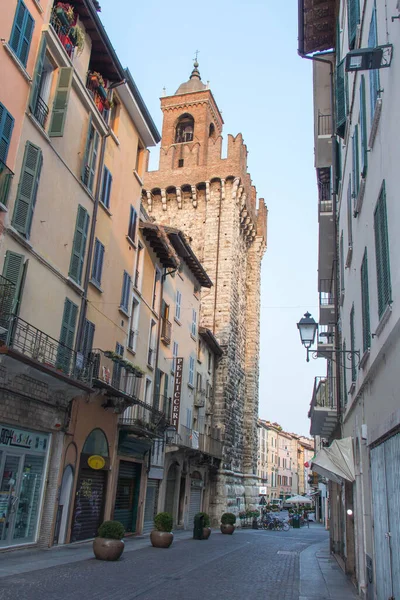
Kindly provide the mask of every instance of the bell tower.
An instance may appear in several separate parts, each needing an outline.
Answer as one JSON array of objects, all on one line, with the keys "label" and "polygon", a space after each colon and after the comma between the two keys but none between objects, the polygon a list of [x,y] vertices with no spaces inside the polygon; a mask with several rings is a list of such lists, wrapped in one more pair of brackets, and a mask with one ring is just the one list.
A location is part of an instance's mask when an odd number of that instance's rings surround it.
[{"label": "bell tower", "polygon": [[160,156],[160,170],[202,166],[207,164],[209,140],[215,141],[222,133],[223,120],[211,91],[201,80],[198,62],[195,60],[193,69],[188,81],[180,85],[175,94],[161,99],[161,109],[163,113],[162,144]]}]

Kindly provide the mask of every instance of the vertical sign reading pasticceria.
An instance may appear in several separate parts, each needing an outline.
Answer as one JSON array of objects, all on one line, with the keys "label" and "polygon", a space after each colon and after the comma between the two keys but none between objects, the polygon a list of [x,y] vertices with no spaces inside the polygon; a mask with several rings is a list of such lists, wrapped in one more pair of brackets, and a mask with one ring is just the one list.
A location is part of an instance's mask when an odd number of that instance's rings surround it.
[{"label": "vertical sign reading pasticceria", "polygon": [[180,404],[181,394],[182,381],[183,365],[183,357],[176,357],[175,362],[174,390],[173,398],[172,419],[172,424],[177,431],[179,423]]}]

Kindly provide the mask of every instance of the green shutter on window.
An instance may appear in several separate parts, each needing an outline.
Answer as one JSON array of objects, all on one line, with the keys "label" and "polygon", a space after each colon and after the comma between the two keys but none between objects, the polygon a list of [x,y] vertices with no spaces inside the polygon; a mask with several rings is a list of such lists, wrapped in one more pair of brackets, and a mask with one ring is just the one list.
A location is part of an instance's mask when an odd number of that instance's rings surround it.
[{"label": "green shutter on window", "polygon": [[81,178],[84,184],[87,185],[89,176],[89,164],[88,166],[90,146],[93,129],[92,120],[92,114],[89,115],[88,127],[85,146],[85,150],[82,165],[81,174]]},{"label": "green shutter on window", "polygon": [[25,68],[27,62],[32,36],[35,24],[34,20],[30,14],[22,0],[19,0],[16,11],[9,44],[12,49]]},{"label": "green shutter on window", "polygon": [[69,272],[69,276],[79,284],[81,284],[86,245],[89,222],[89,216],[87,211],[83,207],[79,205],[78,210],[75,231]]},{"label": "green shutter on window", "polygon": [[59,347],[57,355],[57,368],[62,369],[65,373],[70,374],[73,367],[72,361],[74,354],[72,350],[74,341],[76,323],[78,311],[78,306],[66,297],[64,305],[64,309],[59,340],[61,345]]},{"label": "green shutter on window", "polygon": [[361,290],[362,312],[363,340],[363,351],[366,352],[370,348],[371,342],[370,320],[369,301],[368,267],[367,252],[366,248],[365,251],[361,267]]},{"label": "green shutter on window", "polygon": [[361,74],[360,93],[360,117],[361,139],[361,176],[365,178],[367,171],[367,167],[368,157],[367,153],[368,149],[367,130],[366,106],[365,91],[365,76]]},{"label": "green shutter on window", "polygon": [[[347,383],[347,374],[346,369],[347,368],[343,367],[343,406],[346,407],[347,405],[347,398],[348,394]],[[343,345],[343,354],[345,362],[347,360],[346,349],[346,343],[344,340]]]},{"label": "green shutter on window", "polygon": [[383,182],[379,198],[374,214],[375,245],[377,277],[378,297],[378,310],[379,318],[381,318],[387,306],[391,303],[392,299],[389,251],[389,247],[387,219],[385,182]]},{"label": "green shutter on window", "polygon": [[86,357],[92,352],[95,329],[95,325],[91,322],[89,320],[85,319],[82,350],[82,354]]},{"label": "green shutter on window", "polygon": [[335,141],[336,159],[336,173],[335,181],[336,183],[335,192],[337,195],[339,191],[340,181],[342,176],[341,151],[341,146],[340,142],[336,139]]},{"label": "green shutter on window", "polygon": [[4,314],[13,314],[15,311],[20,286],[24,269],[24,262],[25,258],[24,255],[18,254],[8,250],[6,253],[2,275],[9,281],[14,284],[14,294],[3,303],[2,310]]},{"label": "green shutter on window", "polygon": [[12,220],[13,227],[20,233],[26,237],[29,237],[36,198],[42,163],[42,150],[28,141],[26,144],[24,156],[14,209]]},{"label": "green shutter on window", "polygon": [[98,130],[94,130],[93,138],[93,142],[92,146],[89,167],[89,174],[88,187],[93,193],[93,191],[97,161],[97,157],[99,141],[99,135],[97,131]]},{"label": "green shutter on window", "polygon": [[353,193],[354,206],[356,206],[357,196],[358,196],[360,179],[359,162],[359,145],[358,124],[355,125],[354,134],[352,140],[352,172],[353,190],[352,195]]},{"label": "green shutter on window", "polygon": [[335,100],[336,116],[336,134],[344,139],[346,123],[346,93],[345,70],[345,58],[337,65],[335,75],[336,81],[335,90],[336,96]]},{"label": "green shutter on window", "polygon": [[61,137],[63,134],[67,111],[68,100],[72,82],[73,68],[67,67],[62,67],[59,71],[59,76],[53,105],[53,109],[49,131],[49,137]]},{"label": "green shutter on window", "polygon": [[37,102],[39,94],[40,86],[43,70],[45,57],[46,53],[47,43],[44,35],[42,35],[42,38],[39,51],[32,83],[32,86],[29,101],[29,107],[31,112],[34,113],[36,109]]},{"label": "green shutter on window", "polygon": [[351,347],[351,363],[352,377],[352,381],[355,382],[357,378],[356,362],[354,353],[355,351],[355,314],[354,303],[350,313],[350,325]]},{"label": "green shutter on window", "polygon": [[356,36],[357,32],[357,26],[360,21],[360,11],[359,0],[347,0],[348,27],[348,33],[349,49],[353,49],[355,45]]}]

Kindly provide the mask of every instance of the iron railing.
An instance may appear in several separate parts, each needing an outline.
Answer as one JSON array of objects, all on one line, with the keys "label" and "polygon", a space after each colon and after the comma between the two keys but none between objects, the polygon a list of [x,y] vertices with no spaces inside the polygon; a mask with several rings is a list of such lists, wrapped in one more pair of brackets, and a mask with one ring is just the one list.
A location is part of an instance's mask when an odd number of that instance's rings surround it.
[{"label": "iron railing", "polygon": [[335,377],[323,377],[319,376],[315,378],[314,385],[313,394],[311,402],[311,409],[318,407],[330,409],[335,410],[337,407],[335,389]]},{"label": "iron railing", "polygon": [[142,429],[159,434],[164,431],[166,424],[164,413],[149,405],[141,401],[136,399],[134,404],[126,409],[123,414],[119,416],[119,424],[124,427],[135,429]]},{"label": "iron railing", "polygon": [[319,206],[319,214],[329,213],[333,212],[332,211],[332,206],[331,187],[330,183],[324,183],[318,182]]},{"label": "iron railing", "polygon": [[118,358],[111,352],[104,351],[99,349],[95,349],[91,352],[91,356],[93,363],[93,379],[98,383],[105,384],[113,388],[117,391],[133,399],[138,399],[140,396],[142,377],[142,373],[133,366],[129,361],[125,361],[122,357]]},{"label": "iron railing", "polygon": [[6,341],[10,327],[10,323],[12,318],[13,307],[15,295],[15,285],[11,281],[0,275],[0,339],[4,342]]},{"label": "iron railing", "polygon": [[161,339],[165,344],[169,345],[171,341],[172,324],[169,320],[163,317],[162,319],[161,328]]},{"label": "iron railing", "polygon": [[61,22],[56,13],[56,9],[53,9],[50,20],[50,22],[55,32],[56,33],[69,57],[72,59],[74,52],[74,45],[72,41],[68,35],[71,27],[66,25]]},{"label": "iron railing", "polygon": [[185,447],[198,450],[221,459],[222,453],[223,443],[219,440],[208,434],[203,433],[199,433],[199,431],[185,427],[186,426],[181,425],[178,432],[168,436],[167,441],[167,445],[175,445],[181,447]]},{"label": "iron railing", "polygon": [[36,119],[40,124],[44,129],[45,127],[46,121],[48,116],[49,110],[48,106],[40,96],[38,96],[35,108],[34,115]]},{"label": "iron railing", "polygon": [[9,192],[11,181],[14,175],[14,174],[0,159],[0,202],[5,206],[7,206]]},{"label": "iron railing", "polygon": [[86,83],[86,87],[96,106],[100,113],[103,117],[105,121],[107,121],[110,107],[110,104],[107,98],[107,89],[97,83],[93,78],[93,73],[88,72]]},{"label": "iron railing", "polygon": [[10,325],[6,341],[6,345],[46,366],[57,370],[73,379],[90,384],[92,379],[93,364],[91,358],[79,353],[30,324],[19,317],[12,316],[10,320]]},{"label": "iron railing", "polygon": [[332,135],[332,119],[330,114],[318,114],[318,136]]},{"label": "iron railing", "polygon": [[330,325],[319,325],[318,330],[318,344],[321,345],[333,344],[334,336],[334,330],[332,326]]},{"label": "iron railing", "polygon": [[332,277],[331,279],[321,279],[319,285],[319,300],[320,306],[330,306],[334,304],[333,281]]}]

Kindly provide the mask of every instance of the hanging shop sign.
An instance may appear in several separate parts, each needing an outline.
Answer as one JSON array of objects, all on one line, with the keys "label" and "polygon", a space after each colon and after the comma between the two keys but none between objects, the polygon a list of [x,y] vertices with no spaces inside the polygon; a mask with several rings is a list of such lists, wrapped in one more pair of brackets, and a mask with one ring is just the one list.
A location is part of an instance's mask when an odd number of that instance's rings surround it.
[{"label": "hanging shop sign", "polygon": [[102,456],[98,455],[91,455],[87,460],[87,462],[90,468],[94,470],[99,470],[104,468],[105,464],[105,460]]},{"label": "hanging shop sign", "polygon": [[172,425],[177,431],[179,423],[180,405],[182,384],[183,364],[183,357],[176,357],[175,362],[174,390],[173,396],[172,419]]},{"label": "hanging shop sign", "polygon": [[33,452],[44,452],[47,450],[48,442],[48,435],[44,435],[34,432],[17,429],[10,426],[0,425],[0,448],[5,447],[29,450]]}]

